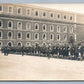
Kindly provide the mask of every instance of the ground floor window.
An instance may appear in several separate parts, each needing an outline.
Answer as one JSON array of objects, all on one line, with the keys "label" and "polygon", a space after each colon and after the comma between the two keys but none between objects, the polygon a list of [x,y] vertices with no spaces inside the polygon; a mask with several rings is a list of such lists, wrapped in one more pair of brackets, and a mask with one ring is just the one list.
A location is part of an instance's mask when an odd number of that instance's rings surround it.
[{"label": "ground floor window", "polygon": [[0,46],[4,45],[3,44],[0,40]]},{"label": "ground floor window", "polygon": [[18,46],[22,46],[22,43],[20,42],[17,43]]},{"label": "ground floor window", "polygon": [[8,46],[12,47],[10,46],[12,46],[12,42],[8,42]]}]

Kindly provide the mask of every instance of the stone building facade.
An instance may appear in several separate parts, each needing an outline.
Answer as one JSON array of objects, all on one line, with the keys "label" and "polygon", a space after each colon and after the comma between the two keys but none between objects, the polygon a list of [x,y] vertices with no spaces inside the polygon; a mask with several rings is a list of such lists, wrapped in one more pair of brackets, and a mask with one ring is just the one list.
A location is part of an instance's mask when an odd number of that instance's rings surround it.
[{"label": "stone building facade", "polygon": [[39,44],[40,46],[45,44],[46,45],[66,44],[68,44],[71,35],[72,36],[73,36],[76,42],[80,41],[84,39],[83,34],[84,36],[84,26],[83,17],[79,17],[81,16],[81,14],[77,14],[70,12],[57,10],[53,9],[41,8],[32,5],[14,4],[0,4],[0,46],[7,46],[5,45],[12,46],[29,46]]}]

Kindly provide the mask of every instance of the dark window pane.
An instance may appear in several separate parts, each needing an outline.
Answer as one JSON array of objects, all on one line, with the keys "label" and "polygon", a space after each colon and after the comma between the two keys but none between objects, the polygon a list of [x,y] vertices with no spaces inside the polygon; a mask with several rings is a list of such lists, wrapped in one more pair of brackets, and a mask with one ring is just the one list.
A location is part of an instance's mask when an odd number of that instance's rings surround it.
[{"label": "dark window pane", "polygon": [[31,37],[29,36],[31,35],[27,34],[27,38]]},{"label": "dark window pane", "polygon": [[64,16],[64,19],[66,19],[66,16]]},{"label": "dark window pane", "polygon": [[1,31],[0,33],[0,38],[1,36]]},{"label": "dark window pane", "polygon": [[9,32],[8,36],[11,37],[11,32]]},{"label": "dark window pane", "polygon": [[18,34],[18,38],[21,38],[21,34],[19,32]]},{"label": "dark window pane", "polygon": [[8,46],[11,46],[11,42],[10,43],[9,41]]},{"label": "dark window pane", "polygon": [[2,6],[0,6],[0,11],[2,11]]},{"label": "dark window pane", "polygon": [[9,27],[12,27],[12,25],[10,21],[9,23]]},{"label": "dark window pane", "polygon": [[38,16],[38,13],[37,10],[35,15]]},{"label": "dark window pane", "polygon": [[43,13],[43,16],[46,16],[46,13]]},{"label": "dark window pane", "polygon": [[21,9],[19,7],[18,12],[19,15],[21,13]]},{"label": "dark window pane", "polygon": [[18,43],[18,46],[21,46],[21,43]]},{"label": "dark window pane", "polygon": [[52,39],[52,34],[50,38]]},{"label": "dark window pane", "polygon": [[1,20],[0,22],[0,28],[2,25]]}]

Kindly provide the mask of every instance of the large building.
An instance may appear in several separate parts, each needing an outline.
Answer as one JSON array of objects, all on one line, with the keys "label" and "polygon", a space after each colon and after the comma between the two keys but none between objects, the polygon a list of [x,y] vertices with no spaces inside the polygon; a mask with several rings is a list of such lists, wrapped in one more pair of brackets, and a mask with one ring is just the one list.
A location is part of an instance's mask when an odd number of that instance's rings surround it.
[{"label": "large building", "polygon": [[65,11],[55,10],[56,9],[45,8],[37,7],[32,5],[14,4],[0,4],[0,46],[7,46],[5,45],[12,46],[26,46],[39,44],[40,45],[51,45],[62,44],[66,44],[68,43],[71,36],[73,36],[75,40],[75,42],[79,42],[84,40],[84,15],[76,13],[69,12]]}]

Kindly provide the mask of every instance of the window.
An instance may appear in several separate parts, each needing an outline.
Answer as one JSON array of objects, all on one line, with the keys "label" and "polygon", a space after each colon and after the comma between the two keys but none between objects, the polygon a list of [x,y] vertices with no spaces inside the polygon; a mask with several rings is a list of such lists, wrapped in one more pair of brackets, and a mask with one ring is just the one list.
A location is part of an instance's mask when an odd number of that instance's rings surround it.
[{"label": "window", "polygon": [[20,29],[22,29],[22,23],[20,22],[17,23],[17,28]]},{"label": "window", "polygon": [[22,14],[22,9],[20,8],[17,9],[17,14]]},{"label": "window", "polygon": [[60,32],[60,26],[57,26],[57,32]]},{"label": "window", "polygon": [[34,36],[35,40],[38,40],[39,38],[39,34],[37,32]]},{"label": "window", "polygon": [[44,11],[43,16],[46,16],[46,13]]},{"label": "window", "polygon": [[64,19],[66,19],[66,15],[65,14]]},{"label": "window", "polygon": [[51,16],[52,19],[53,17],[53,13],[52,12],[50,16]]},{"label": "window", "polygon": [[72,16],[70,16],[70,20],[72,20]]},{"label": "window", "polygon": [[54,35],[52,34],[50,34],[50,40],[54,40]]},{"label": "window", "polygon": [[2,6],[0,6],[0,11],[2,11]]},{"label": "window", "polygon": [[47,44],[48,43],[44,42],[43,41],[42,46],[47,46]]},{"label": "window", "polygon": [[39,24],[36,23],[35,26],[35,30],[39,30]]},{"label": "window", "polygon": [[34,43],[35,47],[36,46],[40,44],[37,42]]},{"label": "window", "polygon": [[29,23],[26,24],[26,29],[31,29],[31,24]]},{"label": "window", "polygon": [[27,39],[30,39],[31,37],[30,33],[27,33],[26,36]]},{"label": "window", "polygon": [[13,13],[13,7],[8,7],[8,11],[9,13]]},{"label": "window", "polygon": [[35,16],[38,16],[38,11],[36,11],[35,14]]},{"label": "window", "polygon": [[44,32],[45,30],[46,32],[46,25],[44,23],[42,27]]},{"label": "window", "polygon": [[3,25],[3,22],[1,20],[0,22],[0,27],[4,26]]},{"label": "window", "polygon": [[73,33],[73,27],[70,27],[70,33]]},{"label": "window", "polygon": [[27,9],[26,12],[27,15],[31,15],[31,10],[29,9]]},{"label": "window", "polygon": [[43,34],[42,37],[43,40],[46,40],[46,34]]},{"label": "window", "polygon": [[0,46],[3,46],[3,44],[0,40]]},{"label": "window", "polygon": [[19,47],[23,45],[21,44],[23,43],[19,42],[17,44]]},{"label": "window", "polygon": [[26,46],[31,46],[31,44],[32,43],[28,42],[27,41]]},{"label": "window", "polygon": [[67,35],[64,35],[64,41],[68,40],[67,39]]},{"label": "window", "polygon": [[57,16],[58,20],[60,18],[60,14],[58,14]]},{"label": "window", "polygon": [[12,38],[12,32],[8,32],[8,38]]},{"label": "window", "polygon": [[63,29],[64,29],[64,32],[67,32],[67,27],[65,25]]},{"label": "window", "polygon": [[18,38],[21,39],[22,37],[22,33],[20,31],[18,34]]},{"label": "window", "polygon": [[50,32],[53,32],[54,30],[54,26],[52,25],[50,25]]},{"label": "window", "polygon": [[2,31],[0,31],[0,38],[2,38]]},{"label": "window", "polygon": [[12,47],[11,46],[13,45],[12,42],[8,42],[8,46]]},{"label": "window", "polygon": [[60,35],[58,33],[57,35],[57,39],[59,42],[60,38]]},{"label": "window", "polygon": [[8,28],[12,28],[13,26],[13,22],[12,21],[8,21]]}]

